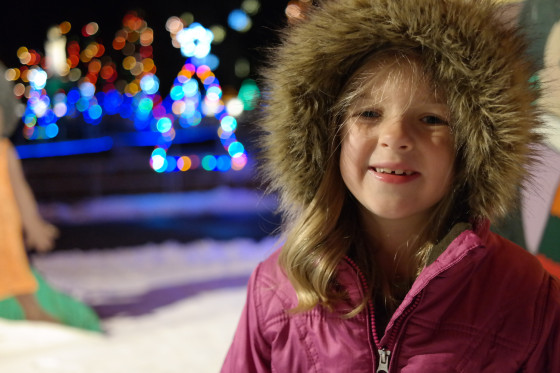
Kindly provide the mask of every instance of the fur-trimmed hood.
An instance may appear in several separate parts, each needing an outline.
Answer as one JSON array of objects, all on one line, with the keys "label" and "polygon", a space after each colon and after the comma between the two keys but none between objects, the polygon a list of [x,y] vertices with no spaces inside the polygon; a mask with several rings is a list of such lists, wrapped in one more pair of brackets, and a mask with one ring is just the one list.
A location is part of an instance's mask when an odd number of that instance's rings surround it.
[{"label": "fur-trimmed hood", "polygon": [[332,108],[348,78],[364,58],[373,51],[391,46],[421,48],[434,79],[446,91],[458,153],[464,166],[457,176],[457,188],[465,188],[470,218],[503,216],[516,201],[520,184],[527,176],[534,157],[533,146],[541,141],[537,131],[541,124],[534,104],[539,92],[529,82],[535,71],[526,54],[526,41],[517,28],[502,21],[499,4],[483,0],[324,0],[319,7],[311,9],[306,20],[286,28],[282,34],[281,44],[272,54],[269,68],[264,70],[264,116],[261,121],[262,171],[271,191],[279,193],[282,211],[290,213],[309,203],[315,194],[325,169],[330,144],[339,123],[333,123]]}]

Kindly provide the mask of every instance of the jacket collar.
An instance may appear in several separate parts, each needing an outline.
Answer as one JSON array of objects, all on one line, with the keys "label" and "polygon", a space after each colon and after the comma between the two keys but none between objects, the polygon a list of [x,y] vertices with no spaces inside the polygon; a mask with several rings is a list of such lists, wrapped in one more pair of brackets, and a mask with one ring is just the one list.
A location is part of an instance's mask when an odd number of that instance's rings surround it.
[{"label": "jacket collar", "polygon": [[[444,238],[437,244],[434,247],[429,255],[429,263],[422,271],[413,284],[412,287],[393,316],[393,320],[401,314],[414,300],[427,285],[436,277],[463,260],[471,260],[485,254],[485,250],[479,250],[484,247],[490,232],[490,222],[485,219],[471,223],[457,223]],[[350,304],[355,305],[359,304],[363,298],[365,293],[361,278],[362,275],[347,261],[343,259],[338,268],[338,282],[346,289],[349,298]]]}]

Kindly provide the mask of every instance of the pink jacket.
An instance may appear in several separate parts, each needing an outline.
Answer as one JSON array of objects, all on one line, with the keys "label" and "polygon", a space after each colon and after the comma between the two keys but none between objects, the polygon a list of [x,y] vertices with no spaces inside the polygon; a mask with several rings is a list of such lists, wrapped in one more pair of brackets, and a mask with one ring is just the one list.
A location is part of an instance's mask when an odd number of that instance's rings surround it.
[{"label": "pink jacket", "polygon": [[[320,307],[304,313],[290,315],[285,311],[296,305],[296,294],[277,263],[278,251],[256,268],[249,282],[247,301],[233,341],[222,368],[223,373],[270,372],[288,373],[307,372],[375,372],[389,364],[388,371],[405,373],[469,372],[533,372],[537,373],[560,372],[560,282],[545,272],[534,256],[514,244],[491,232],[486,224],[475,231],[467,230],[461,233],[438,258],[422,272],[389,323],[384,336],[377,338],[371,326],[375,311],[371,308],[350,319],[345,319]],[[363,290],[359,278],[359,273],[348,260],[340,264],[338,281],[348,290],[350,304],[340,305],[338,311],[345,311],[361,299]]]}]

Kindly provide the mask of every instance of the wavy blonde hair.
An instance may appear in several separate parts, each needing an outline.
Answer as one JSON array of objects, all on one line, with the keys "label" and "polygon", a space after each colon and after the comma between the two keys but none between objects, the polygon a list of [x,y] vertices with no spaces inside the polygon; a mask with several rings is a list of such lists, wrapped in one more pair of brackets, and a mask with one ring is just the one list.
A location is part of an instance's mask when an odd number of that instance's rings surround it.
[{"label": "wavy blonde hair", "polygon": [[[367,87],[366,83],[373,75],[385,73],[404,68],[411,68],[415,77],[431,83],[435,94],[443,94],[434,83],[429,72],[425,71],[421,54],[415,50],[391,48],[372,53],[350,75],[348,82],[339,95],[335,106],[329,115],[336,128],[329,142],[327,165],[317,191],[309,204],[302,209],[299,215],[291,215],[285,223],[285,242],[280,255],[279,263],[285,271],[295,290],[298,298],[298,304],[291,312],[300,312],[309,310],[320,304],[330,309],[334,304],[345,297],[345,293],[335,286],[338,264],[350,252],[368,282],[368,288],[364,298],[347,316],[355,315],[363,309],[376,291],[383,296],[388,307],[393,310],[399,303],[390,283],[385,281],[381,271],[376,265],[372,247],[364,240],[358,210],[358,204],[346,187],[342,179],[339,168],[340,150],[345,114],[354,101]],[[455,222],[467,219],[466,207],[460,202],[464,197],[463,189],[454,182],[449,192],[433,209],[431,217],[423,230],[414,238],[403,256],[408,258],[418,274],[426,264],[432,248],[449,230]],[[368,67],[371,61],[389,62],[385,64],[376,64],[379,68],[372,72]],[[454,176],[461,172],[462,166],[455,164]],[[389,74],[388,79],[400,79],[398,74]]]}]

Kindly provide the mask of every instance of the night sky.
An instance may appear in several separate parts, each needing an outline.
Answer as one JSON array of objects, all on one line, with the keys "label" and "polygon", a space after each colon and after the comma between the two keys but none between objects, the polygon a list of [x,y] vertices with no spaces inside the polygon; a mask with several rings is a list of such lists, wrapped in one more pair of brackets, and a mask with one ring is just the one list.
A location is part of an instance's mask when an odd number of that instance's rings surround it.
[{"label": "night sky", "polygon": [[240,7],[242,0],[225,0],[141,1],[100,0],[94,1],[34,1],[12,1],[0,14],[0,34],[2,38],[0,46],[0,58],[8,68],[21,66],[16,54],[17,49],[22,46],[44,53],[44,43],[47,31],[52,26],[68,20],[72,25],[71,34],[78,34],[80,28],[91,21],[99,23],[100,31],[97,35],[108,48],[116,32],[122,27],[122,18],[130,10],[136,10],[154,31],[154,60],[158,69],[157,73],[163,93],[167,90],[185,60],[180,51],[172,46],[169,34],[165,27],[165,23],[169,17],[189,12],[194,15],[195,21],[206,27],[216,24],[226,26],[228,33],[223,44],[213,46],[212,52],[221,59],[220,67],[215,71],[223,86],[231,85],[238,86],[239,82],[233,71],[233,62],[241,56],[251,61],[252,73],[262,59],[262,53],[258,49],[274,40],[275,35],[274,31],[283,25],[285,21],[284,10],[287,0],[262,0],[260,12],[253,17],[253,27],[247,33],[239,33],[227,27],[227,16],[233,10]]}]

